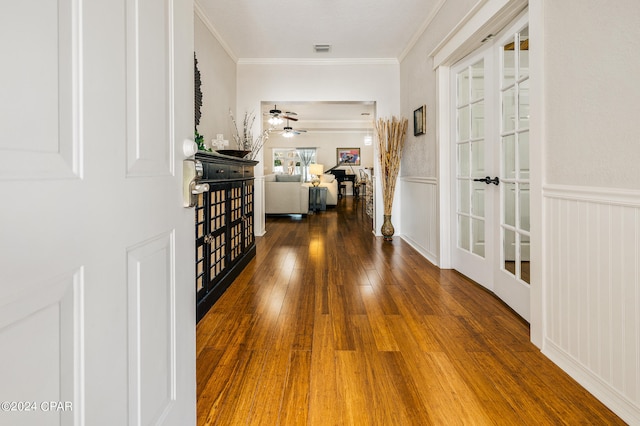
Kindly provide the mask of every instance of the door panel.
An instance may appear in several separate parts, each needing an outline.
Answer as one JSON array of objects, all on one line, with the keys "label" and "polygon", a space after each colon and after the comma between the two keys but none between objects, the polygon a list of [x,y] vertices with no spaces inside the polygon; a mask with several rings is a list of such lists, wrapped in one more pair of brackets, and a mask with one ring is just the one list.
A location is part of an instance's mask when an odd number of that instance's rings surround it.
[{"label": "door panel", "polygon": [[453,267],[476,281],[491,288],[491,282],[493,250],[489,249],[493,237],[487,231],[493,222],[493,194],[485,183],[476,181],[476,179],[483,178],[492,167],[493,157],[486,154],[487,142],[491,140],[491,128],[487,128],[486,124],[493,114],[492,110],[485,107],[491,103],[491,91],[487,88],[490,83],[484,76],[493,69],[488,51],[486,49],[462,61],[452,69],[452,85],[455,125],[451,130],[455,140],[452,144],[452,170],[455,170],[452,211],[456,237],[452,257]]},{"label": "door panel", "polygon": [[4,349],[0,369],[0,401],[59,401],[65,410],[52,412],[39,405],[34,413],[0,412],[0,424],[24,425],[119,424],[195,424],[195,331],[193,235],[193,211],[181,207],[181,147],[175,143],[193,135],[193,4],[185,0],[168,1],[86,2],[79,0],[61,0],[54,2],[7,3],[0,15],[0,38],[8,63],[0,71],[0,110],[11,124],[0,128],[0,241],[0,343]]},{"label": "door panel", "polygon": [[452,167],[455,171],[452,202],[454,233],[452,241],[452,264],[454,268],[491,290],[524,318],[529,319],[530,224],[529,215],[529,114],[528,41],[527,16],[523,15],[495,39],[451,68],[452,117]]},{"label": "door panel", "polygon": [[500,264],[496,271],[495,278],[496,294],[524,318],[529,319],[530,248],[529,163],[529,61],[528,57],[529,43],[527,17],[523,16],[494,41],[499,58],[501,79],[500,93],[501,117],[500,134],[502,142],[500,147],[501,181],[501,194],[500,237],[502,241],[500,245]]}]

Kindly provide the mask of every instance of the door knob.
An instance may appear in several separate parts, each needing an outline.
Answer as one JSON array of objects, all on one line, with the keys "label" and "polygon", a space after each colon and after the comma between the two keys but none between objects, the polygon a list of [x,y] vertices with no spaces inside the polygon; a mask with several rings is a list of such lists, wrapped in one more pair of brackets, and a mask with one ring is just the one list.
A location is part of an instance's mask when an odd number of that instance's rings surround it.
[{"label": "door knob", "polygon": [[209,190],[209,184],[201,184],[197,181],[203,177],[203,166],[200,161],[192,159],[183,160],[183,207],[194,207],[196,203],[196,195],[205,192]]},{"label": "door knob", "polygon": [[496,185],[496,186],[499,185],[500,181],[499,182],[499,177],[496,176],[495,178],[491,179],[490,176],[486,176],[485,178],[473,179],[474,181],[481,182],[486,182],[484,183],[488,184],[492,183]]}]

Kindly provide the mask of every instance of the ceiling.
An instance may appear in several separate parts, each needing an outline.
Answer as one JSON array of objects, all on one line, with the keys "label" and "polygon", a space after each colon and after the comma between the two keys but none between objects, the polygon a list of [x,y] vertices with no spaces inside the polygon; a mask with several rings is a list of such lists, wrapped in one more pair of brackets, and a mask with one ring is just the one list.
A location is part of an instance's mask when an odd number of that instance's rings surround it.
[{"label": "ceiling", "polygon": [[[268,2],[261,0],[196,0],[195,7],[201,17],[230,56],[236,61],[332,61],[357,60],[362,62],[373,61],[400,61],[446,0],[345,0],[273,0]],[[296,112],[300,121],[289,123],[295,129],[304,129],[309,132],[332,131],[354,131],[371,129],[375,115],[375,104],[371,102],[290,102],[275,99],[262,102],[262,112],[266,113],[277,104],[277,109]],[[318,53],[314,51],[314,44],[327,44],[331,46],[328,52]],[[270,126],[265,122],[269,117],[263,115],[265,129]]]},{"label": "ceiling", "polygon": [[[206,18],[225,49],[235,60],[252,59],[387,59],[398,60],[424,30],[427,24],[446,0],[351,0],[347,1],[335,0],[196,0],[196,7]],[[316,53],[313,48],[314,44],[327,44],[331,46],[328,52]]]}]

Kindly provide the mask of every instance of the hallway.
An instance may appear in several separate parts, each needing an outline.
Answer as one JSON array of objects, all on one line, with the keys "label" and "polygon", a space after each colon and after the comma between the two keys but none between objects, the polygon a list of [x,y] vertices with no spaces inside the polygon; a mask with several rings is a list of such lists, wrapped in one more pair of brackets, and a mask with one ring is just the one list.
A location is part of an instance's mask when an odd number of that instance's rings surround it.
[{"label": "hallway", "polygon": [[257,238],[257,255],[197,326],[197,369],[198,425],[304,425],[403,425],[502,424],[506,425],[625,424],[529,343],[527,324],[485,290],[454,271],[436,268],[396,236],[391,244],[372,234],[360,201],[346,196],[336,208],[303,218],[267,217],[267,235]]}]

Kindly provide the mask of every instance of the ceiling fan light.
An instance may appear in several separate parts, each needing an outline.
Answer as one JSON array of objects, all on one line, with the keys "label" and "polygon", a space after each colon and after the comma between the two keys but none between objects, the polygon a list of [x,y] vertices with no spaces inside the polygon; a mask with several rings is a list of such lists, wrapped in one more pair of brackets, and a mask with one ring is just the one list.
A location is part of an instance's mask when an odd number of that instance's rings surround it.
[{"label": "ceiling fan light", "polygon": [[283,137],[287,138],[291,138],[295,135],[293,134],[295,133],[288,131],[283,134]]}]

